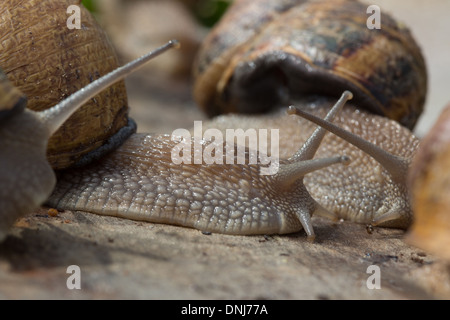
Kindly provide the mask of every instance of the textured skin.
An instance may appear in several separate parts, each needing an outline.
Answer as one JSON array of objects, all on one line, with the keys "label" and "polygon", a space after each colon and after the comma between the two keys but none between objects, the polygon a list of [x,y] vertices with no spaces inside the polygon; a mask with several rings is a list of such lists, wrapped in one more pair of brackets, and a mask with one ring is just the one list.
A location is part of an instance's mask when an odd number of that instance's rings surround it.
[{"label": "textured skin", "polygon": [[[63,173],[58,177],[58,185],[47,204],[59,208],[87,211],[153,222],[175,224],[215,232],[234,234],[252,234],[287,233],[300,230],[299,213],[311,215],[315,211],[314,204],[300,180],[288,188],[281,188],[273,176],[260,176],[255,165],[175,165],[170,158],[170,151],[174,145],[169,136],[154,136],[138,134],[133,136],[115,152],[98,163],[83,170],[74,170]],[[401,213],[401,218],[381,224],[387,226],[405,228],[411,223],[411,211],[406,186],[394,183],[387,172],[374,160],[356,148],[328,133],[317,153],[317,157],[328,157],[344,154],[353,159],[349,167],[331,166],[305,176],[305,186],[317,202],[343,219],[366,223],[388,212]],[[396,154],[412,158],[419,142],[409,131],[393,121],[358,111],[352,106],[347,106],[334,122]],[[275,128],[280,130],[280,158],[288,158],[298,150],[316,127],[311,122],[281,113],[257,117],[243,116],[222,116],[203,126],[221,129],[234,128]],[[307,110],[324,117],[333,102],[327,99],[315,97],[314,103],[299,103]]]},{"label": "textured skin", "polygon": [[170,135],[160,135],[134,134],[120,148],[96,164],[92,164],[82,170],[69,170],[58,176],[58,185],[47,203],[53,207],[76,210],[80,210],[138,220],[179,225],[196,228],[205,231],[233,234],[256,234],[291,233],[302,229],[301,216],[305,216],[308,221],[316,206],[300,180],[294,182],[287,189],[277,183],[273,175],[260,175],[258,165],[220,164],[174,164],[171,158],[171,151],[177,143],[170,140]]},{"label": "textured skin", "polygon": [[22,112],[26,104],[26,98],[20,90],[15,87],[11,85],[6,76],[0,68],[0,123],[9,117],[19,112]]},{"label": "textured skin", "polygon": [[[371,223],[373,219],[391,211],[401,213],[403,217],[380,225],[393,227],[406,228],[411,224],[412,216],[407,187],[393,182],[388,172],[384,169],[372,158],[360,150],[328,132],[316,154],[316,158],[335,156],[342,153],[350,157],[351,164],[345,167],[339,166],[328,167],[305,176],[305,185],[315,200],[329,210],[336,213],[341,219],[364,223]],[[358,110],[351,103],[347,103],[342,111],[333,122],[338,125],[394,154],[412,159],[420,142],[411,132],[394,121]],[[272,114],[257,116],[231,115],[223,115],[203,126],[204,131],[210,127],[221,129],[232,128],[278,128],[280,140],[280,158],[285,159],[293,155],[316,127],[310,122],[295,116],[289,116],[282,110]],[[334,102],[325,98],[312,97],[307,101],[299,101],[294,105],[301,108],[322,118]]]}]

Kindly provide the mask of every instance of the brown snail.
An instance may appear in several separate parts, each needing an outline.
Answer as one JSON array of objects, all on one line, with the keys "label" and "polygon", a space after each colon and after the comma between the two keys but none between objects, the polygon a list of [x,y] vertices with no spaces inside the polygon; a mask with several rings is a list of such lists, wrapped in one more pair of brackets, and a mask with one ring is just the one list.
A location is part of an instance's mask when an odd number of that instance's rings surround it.
[{"label": "brown snail", "polygon": [[[313,197],[340,218],[366,223],[371,223],[405,228],[410,224],[412,216],[408,189],[404,180],[408,166],[418,146],[418,140],[409,130],[373,113],[396,120],[408,128],[413,127],[423,107],[427,81],[424,61],[420,51],[408,30],[389,16],[383,13],[383,27],[379,30],[369,30],[366,25],[366,6],[356,1],[287,1],[277,2],[263,1],[237,1],[211,34],[205,40],[197,61],[194,94],[198,103],[211,115],[226,112],[241,112],[254,113],[278,106],[294,105],[322,118],[331,103],[329,97],[349,88],[355,95],[354,105],[347,104],[340,116],[334,122],[389,152],[401,157],[400,164],[380,164],[333,136],[326,136],[316,156],[327,157],[343,150],[354,161],[346,168],[327,168],[305,177],[305,184]],[[305,141],[310,131],[309,124],[291,119],[276,110],[268,116],[220,116],[205,128],[280,128],[280,147],[281,157],[287,158],[296,152],[296,147]],[[382,158],[396,158],[386,153]]]},{"label": "brown snail", "polygon": [[[296,105],[325,117],[326,123],[332,120],[339,125],[349,124],[355,134],[372,141],[386,151],[357,139],[356,145],[374,156],[375,160],[343,141],[327,134],[321,148],[329,155],[311,161],[325,132],[306,121],[275,114],[260,117],[240,116],[219,117],[212,124],[219,128],[244,127],[275,127],[288,137],[280,138],[280,149],[287,148],[281,157],[279,171],[273,175],[259,175],[262,165],[216,164],[174,164],[170,156],[175,144],[170,135],[133,134],[116,151],[85,167],[72,169],[58,174],[58,185],[46,203],[52,206],[65,209],[81,210],[142,220],[183,225],[207,231],[235,234],[288,233],[304,229],[310,238],[315,237],[310,217],[315,212],[352,219],[356,221],[404,228],[412,222],[408,190],[400,178],[404,172],[394,172],[399,168],[406,170],[408,161],[414,154],[419,142],[409,130],[391,120],[359,110],[353,105],[339,110],[352,95],[347,91],[331,111],[327,111],[337,98],[329,95],[349,89],[354,90],[356,99],[362,104],[372,105],[374,112],[382,113],[387,106],[412,107],[409,111],[387,111],[389,115],[398,119],[407,125],[412,126],[422,107],[426,85],[425,67],[419,50],[406,30],[387,18],[386,27],[388,35],[382,32],[380,41],[388,47],[397,49],[390,63],[381,58],[381,76],[364,77],[366,71],[351,69],[344,73],[364,81],[338,80],[321,85],[329,89],[336,84],[336,89],[308,94],[303,91],[292,95]],[[227,22],[235,11],[259,6],[270,11],[250,11],[258,16],[256,29],[244,29],[243,33],[259,39],[255,32],[266,28],[262,23],[270,22],[272,17],[291,12],[316,14],[316,20],[330,28],[325,35],[340,37],[334,47],[345,57],[355,58],[354,51],[375,42],[364,26],[350,23],[357,12],[365,13],[365,8],[356,2],[344,0],[336,7],[324,1],[285,1],[278,5],[272,5],[266,1],[238,1],[222,21]],[[222,66],[240,66],[240,63],[230,62],[222,56],[223,51],[227,57],[241,50],[243,46],[227,51],[228,42],[219,36],[210,36],[212,43],[220,43],[206,57],[206,61],[223,68],[206,71],[207,63],[199,63],[199,83],[208,84],[203,90],[196,84],[196,93],[217,88],[224,89],[219,95],[209,94],[200,101],[219,102],[219,109],[227,105],[242,105],[227,86],[230,79],[240,82],[234,73]],[[312,72],[316,63],[305,59],[301,68],[306,69],[313,78],[308,80],[295,79],[294,83],[279,90],[282,98],[298,84],[316,83],[321,75],[338,76],[329,71]],[[341,169],[329,171],[316,178],[322,170],[305,177],[306,189],[303,183],[305,173],[336,163],[349,162],[346,154],[353,160],[347,171]],[[269,84],[280,77],[285,83],[288,78],[283,69],[270,65]],[[275,54],[273,58],[268,54],[262,55],[270,60],[287,61],[286,55]],[[344,64],[337,64],[335,53],[330,55],[332,66],[345,71]],[[346,31],[356,28],[349,40],[337,31]],[[333,24],[323,23],[331,19],[326,14],[331,10],[335,19]],[[378,80],[387,76],[391,77],[394,85]],[[320,48],[329,49],[326,42],[317,41]],[[360,61],[369,63],[371,55],[367,54]],[[274,99],[271,104],[281,104],[287,101]],[[390,69],[400,63],[401,68],[394,72]],[[217,83],[212,80],[221,78],[223,73],[228,75]],[[377,102],[368,102],[371,96],[377,97]],[[258,64],[244,62],[249,68]],[[362,83],[370,83],[370,89],[363,87]],[[393,156],[388,152],[400,154],[403,158]],[[10,201],[5,195],[0,202]],[[204,78],[204,71],[213,78]],[[387,92],[386,96],[380,95],[384,88]],[[293,136],[288,130],[295,127]],[[206,140],[203,145],[208,146],[211,142]],[[297,135],[299,127],[304,133]]]}]

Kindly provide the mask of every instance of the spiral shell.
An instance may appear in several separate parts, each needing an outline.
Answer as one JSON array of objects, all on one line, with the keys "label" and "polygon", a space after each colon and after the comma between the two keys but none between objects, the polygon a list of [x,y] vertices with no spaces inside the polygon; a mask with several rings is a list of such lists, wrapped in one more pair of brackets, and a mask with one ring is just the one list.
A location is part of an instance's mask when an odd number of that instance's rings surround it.
[{"label": "spiral shell", "polygon": [[[0,66],[14,85],[26,95],[28,100],[27,108],[38,111],[49,108],[89,83],[119,66],[115,52],[106,35],[89,12],[81,4],[81,29],[69,29],[66,22],[70,16],[66,11],[75,1],[63,0],[46,1],[30,0],[4,0],[0,5]],[[127,115],[128,107],[125,87],[123,81],[93,98],[72,116],[49,141],[47,156],[53,168],[61,169],[72,165],[106,144],[110,144],[115,135],[127,136],[123,131],[133,132],[135,127],[126,127],[129,123]]]},{"label": "spiral shell", "polygon": [[210,116],[228,112],[262,112],[277,105],[291,103],[298,97],[307,93],[339,96],[343,90],[354,91],[356,104],[373,112],[396,120],[409,128],[413,127],[422,111],[426,93],[427,79],[425,64],[421,51],[406,27],[392,19],[388,14],[383,13],[381,30],[367,28],[367,6],[355,1],[301,1],[241,0],[236,2],[205,41],[196,61],[195,72],[196,80],[194,95],[197,102]]}]

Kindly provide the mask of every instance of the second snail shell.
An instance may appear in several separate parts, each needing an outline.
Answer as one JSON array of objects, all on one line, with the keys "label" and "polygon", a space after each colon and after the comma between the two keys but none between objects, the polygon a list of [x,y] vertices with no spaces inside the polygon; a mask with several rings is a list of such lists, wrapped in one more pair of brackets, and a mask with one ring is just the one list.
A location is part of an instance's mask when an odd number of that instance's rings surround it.
[{"label": "second snail shell", "polygon": [[236,2],[205,40],[197,58],[194,72],[196,79],[194,95],[198,104],[210,115],[228,112],[258,113],[274,107],[291,103],[298,97],[314,94],[337,96],[345,90],[351,90],[359,107],[398,121],[403,125],[412,129],[422,111],[427,87],[426,67],[421,51],[407,28],[393,19],[387,14],[383,14],[383,27],[379,30],[367,29],[367,6],[357,1],[272,1],[268,0],[252,1],[242,0]]}]

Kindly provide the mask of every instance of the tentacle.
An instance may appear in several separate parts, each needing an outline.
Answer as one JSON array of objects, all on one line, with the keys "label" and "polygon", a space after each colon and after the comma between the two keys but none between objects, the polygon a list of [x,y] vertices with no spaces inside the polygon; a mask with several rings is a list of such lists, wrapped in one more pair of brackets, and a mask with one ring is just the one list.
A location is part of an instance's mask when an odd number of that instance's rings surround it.
[{"label": "tentacle", "polygon": [[408,169],[411,160],[403,157],[398,156],[386,151],[374,144],[335,125],[330,122],[291,106],[289,109],[289,113],[298,115],[320,126],[345,140],[365,152],[377,161],[389,172],[392,177],[392,179],[398,183],[404,184]]},{"label": "tentacle", "polygon": [[148,61],[171,48],[176,48],[180,46],[177,40],[171,40],[164,45],[125,65],[116,69],[108,74],[96,80],[53,107],[39,113],[39,114],[49,131],[49,137],[76,111],[76,110],[94,96],[116,82],[124,78],[136,70]]},{"label": "tentacle", "polygon": [[[295,161],[298,160],[303,160],[312,159],[314,155],[319,147],[327,130],[319,126],[302,146],[289,160]],[[353,99],[353,94],[349,91],[345,91],[341,97],[325,116],[324,120],[328,121],[332,121],[336,115],[340,112],[347,101]],[[288,114],[295,114],[295,110],[290,108],[287,111]]]},{"label": "tentacle", "polygon": [[287,189],[294,183],[299,180],[303,178],[305,174],[327,167],[334,164],[340,163],[347,164],[350,162],[350,158],[346,156],[338,156],[334,157],[299,161],[280,165],[279,171],[277,173],[274,177],[279,187]]}]

